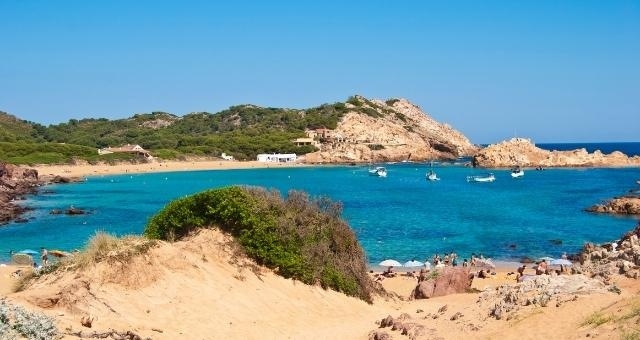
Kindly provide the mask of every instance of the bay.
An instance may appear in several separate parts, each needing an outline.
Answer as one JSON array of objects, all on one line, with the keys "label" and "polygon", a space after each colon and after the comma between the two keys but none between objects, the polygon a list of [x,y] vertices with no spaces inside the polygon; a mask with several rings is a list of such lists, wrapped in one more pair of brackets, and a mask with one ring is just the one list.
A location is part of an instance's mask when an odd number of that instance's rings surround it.
[{"label": "bay", "polygon": [[[81,248],[96,231],[105,231],[116,235],[141,234],[149,218],[171,200],[207,189],[231,185],[250,185],[276,189],[284,195],[291,189],[304,190],[313,195],[322,195],[343,203],[345,218],[357,235],[371,264],[389,258],[405,261],[415,258],[422,260],[434,254],[454,251],[465,258],[475,253],[501,260],[518,260],[523,257],[558,256],[563,252],[575,253],[587,242],[603,242],[617,239],[637,223],[633,218],[591,214],[582,210],[588,206],[625,193],[636,185],[640,172],[637,168],[609,169],[549,169],[542,171],[527,170],[523,178],[512,179],[508,170],[492,170],[498,179],[492,183],[468,183],[465,176],[481,174],[486,170],[470,169],[459,164],[439,163],[434,166],[441,181],[429,182],[424,178],[430,164],[418,163],[385,164],[388,170],[388,178],[370,177],[366,167],[344,166],[300,167],[261,169],[198,171],[91,177],[80,183],[47,186],[41,194],[32,197],[24,203],[34,209],[25,216],[30,219],[28,223],[12,223],[0,228],[0,261],[8,261],[10,250],[45,247],[52,249],[72,250]],[[89,214],[80,216],[50,215],[49,210],[72,206],[88,210]]]}]

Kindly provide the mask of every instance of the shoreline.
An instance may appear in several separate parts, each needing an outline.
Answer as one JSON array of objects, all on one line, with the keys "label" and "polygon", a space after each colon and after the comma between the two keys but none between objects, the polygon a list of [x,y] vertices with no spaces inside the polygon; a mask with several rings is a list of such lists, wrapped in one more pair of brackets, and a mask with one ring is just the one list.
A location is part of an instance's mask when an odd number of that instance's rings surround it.
[{"label": "shoreline", "polygon": [[51,178],[58,176],[72,178],[78,178],[94,176],[129,174],[156,173],[167,172],[210,170],[227,170],[250,169],[254,168],[258,169],[315,166],[309,164],[296,162],[286,163],[277,163],[253,161],[199,160],[191,160],[187,161],[165,161],[134,164],[132,163],[106,164],[56,165],[37,165],[30,167],[37,170],[40,178]]}]

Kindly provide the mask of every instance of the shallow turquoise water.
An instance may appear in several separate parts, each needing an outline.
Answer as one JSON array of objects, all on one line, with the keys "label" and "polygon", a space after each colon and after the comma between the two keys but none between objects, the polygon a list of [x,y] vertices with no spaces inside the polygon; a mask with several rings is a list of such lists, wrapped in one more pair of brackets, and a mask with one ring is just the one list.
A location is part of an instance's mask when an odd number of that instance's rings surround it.
[{"label": "shallow turquoise water", "polygon": [[[15,223],[0,227],[0,261],[6,261],[10,250],[45,247],[69,250],[81,247],[97,229],[119,235],[141,233],[147,220],[170,200],[206,189],[235,184],[256,185],[277,189],[284,193],[291,189],[305,190],[315,195],[325,195],[344,203],[344,216],[358,236],[372,264],[386,258],[394,258],[404,262],[413,258],[422,259],[433,254],[454,251],[463,256],[468,256],[473,252],[503,260],[519,259],[524,256],[557,256],[564,251],[575,252],[587,241],[602,242],[617,239],[637,223],[634,219],[590,214],[583,211],[586,207],[633,189],[640,176],[640,169],[552,169],[541,171],[528,170],[522,179],[512,179],[508,170],[492,170],[498,179],[493,183],[466,183],[466,176],[484,172],[457,165],[438,165],[435,169],[442,180],[430,183],[424,179],[429,164],[402,163],[388,166],[388,178],[369,177],[367,168],[347,166],[183,172],[91,177],[86,182],[45,187],[45,192],[25,202],[36,209],[26,216],[32,219],[27,223]],[[51,209],[63,209],[71,205],[89,210],[92,214],[81,216],[48,215]]]}]

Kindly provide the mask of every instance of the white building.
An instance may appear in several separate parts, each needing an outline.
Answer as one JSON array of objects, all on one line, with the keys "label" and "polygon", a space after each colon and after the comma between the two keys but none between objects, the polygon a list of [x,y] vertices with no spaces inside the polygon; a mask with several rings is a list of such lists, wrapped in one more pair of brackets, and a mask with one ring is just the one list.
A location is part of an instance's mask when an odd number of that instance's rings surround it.
[{"label": "white building", "polygon": [[294,162],[298,159],[296,154],[277,154],[273,153],[275,154],[258,154],[257,157],[257,161],[262,162]]}]

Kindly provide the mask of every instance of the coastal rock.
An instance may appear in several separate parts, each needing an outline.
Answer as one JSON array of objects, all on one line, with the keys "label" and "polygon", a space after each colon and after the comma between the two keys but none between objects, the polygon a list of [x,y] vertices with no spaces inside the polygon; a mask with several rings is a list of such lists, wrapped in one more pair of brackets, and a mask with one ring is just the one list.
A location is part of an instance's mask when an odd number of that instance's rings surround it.
[{"label": "coastal rock", "polygon": [[523,138],[513,138],[513,139],[496,144],[491,145],[481,150],[473,156],[472,164],[476,167],[513,167],[517,166],[524,167],[636,167],[640,166],[640,156],[629,157],[618,151],[613,152],[610,154],[604,154],[598,150],[592,153],[588,153],[585,148],[568,151],[552,151],[544,150],[535,146],[531,140]]},{"label": "coastal rock", "polygon": [[416,299],[424,299],[438,296],[442,296],[451,294],[462,293],[471,287],[472,279],[469,274],[470,273],[468,268],[460,267],[445,267],[440,271],[435,279],[429,279],[419,283],[413,291],[411,296]]},{"label": "coastal rock", "polygon": [[70,183],[71,181],[71,179],[62,176],[56,175],[51,180],[52,183]]},{"label": "coastal rock", "polygon": [[610,200],[602,204],[595,205],[586,209],[586,211],[598,213],[620,214],[631,215],[640,215],[640,196],[630,195],[629,196],[617,197]]},{"label": "coastal rock", "polygon": [[16,219],[28,209],[14,203],[16,200],[25,195],[34,193],[39,185],[41,184],[38,178],[38,174],[37,170],[17,166],[10,164],[0,162],[0,225]]},{"label": "coastal rock", "polygon": [[477,302],[481,307],[488,309],[488,314],[498,320],[503,319],[509,319],[510,315],[524,308],[539,307],[544,307],[549,306],[550,301],[553,299],[560,303],[568,301],[572,301],[576,299],[576,294],[588,294],[596,292],[602,293],[606,291],[604,285],[601,281],[582,275],[562,275],[558,276],[544,275],[539,275],[530,280],[527,280],[514,285],[507,284],[499,286],[497,289],[492,289],[482,292]]},{"label": "coastal rock", "polygon": [[638,267],[640,267],[640,245],[637,243],[640,235],[640,222],[634,229],[626,234],[620,239],[614,242],[597,245],[590,243],[585,244],[579,256],[581,265],[580,270],[589,274],[594,277],[600,277],[606,280],[614,274],[623,274],[628,277],[638,278]]},{"label": "coastal rock", "polygon": [[[474,153],[477,149],[465,136],[448,125],[437,122],[418,107],[405,99],[394,99],[385,101],[377,100],[369,100],[360,96],[355,96],[353,100],[357,105],[346,103],[350,111],[344,115],[333,132],[334,135],[340,136],[340,141],[321,144],[320,151],[307,154],[304,159],[308,163],[351,163],[439,159],[452,159]],[[365,112],[374,112],[369,115]]]}]

